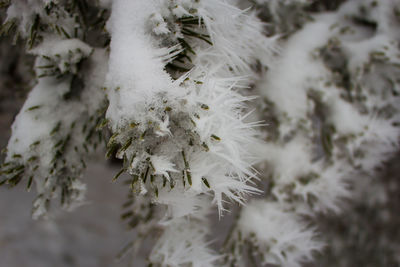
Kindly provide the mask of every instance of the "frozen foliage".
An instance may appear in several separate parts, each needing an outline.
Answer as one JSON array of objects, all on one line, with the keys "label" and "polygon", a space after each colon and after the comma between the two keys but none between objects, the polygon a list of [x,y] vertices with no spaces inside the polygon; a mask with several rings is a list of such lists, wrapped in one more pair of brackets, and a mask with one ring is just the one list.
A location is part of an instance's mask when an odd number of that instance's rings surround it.
[{"label": "frozen foliage", "polygon": [[[99,108],[104,107],[104,95],[99,89],[102,84],[102,77],[105,73],[103,60],[105,51],[98,51],[94,53],[93,61],[86,64],[93,64],[93,68],[87,68],[91,71],[85,74],[84,83],[90,84],[80,93],[80,98],[76,99],[74,95],[76,88],[71,88],[73,77],[57,78],[41,78],[29,95],[27,100],[22,108],[22,112],[18,115],[12,127],[13,134],[9,141],[6,162],[9,171],[15,184],[22,178],[22,174],[29,177],[27,188],[30,188],[32,181],[36,184],[39,197],[34,206],[34,217],[42,215],[43,205],[51,199],[61,193],[61,203],[67,207],[75,204],[70,202],[83,200],[83,194],[86,188],[78,179],[85,164],[82,154],[90,143],[96,144],[102,140],[97,140],[94,131],[96,123],[102,112]],[[61,188],[59,193],[57,187]]]},{"label": "frozen foliage", "polygon": [[319,1],[299,0],[248,0],[256,5],[259,11],[260,16],[264,18],[267,22],[266,28],[267,27],[270,34],[287,35],[301,28],[304,23],[311,20],[310,14],[305,11],[306,7],[313,2],[317,2]]},{"label": "frozen foliage", "polygon": [[[263,200],[255,200],[248,204],[241,214],[238,224],[240,230],[241,239],[239,243],[251,243],[254,247],[251,252],[251,257],[261,256],[261,262],[271,264],[281,265],[290,267],[301,266],[301,263],[312,259],[312,252],[321,249],[321,243],[315,240],[315,233],[313,229],[307,229],[296,215],[279,203],[273,202],[267,202]],[[240,249],[235,253],[244,253]]]},{"label": "frozen foliage", "polygon": [[[283,143],[280,149],[273,144],[267,146],[267,160],[275,178],[273,192],[279,199],[293,193],[312,203],[312,208],[319,210],[330,209],[339,210],[335,202],[339,197],[348,196],[344,179],[354,176],[354,172],[371,172],[382,162],[376,159],[384,160],[398,150],[398,120],[396,84],[393,80],[398,73],[397,63],[398,55],[387,55],[397,40],[389,40],[389,33],[383,40],[379,31],[375,33],[368,32],[363,35],[350,27],[362,27],[354,22],[354,18],[344,13],[354,9],[358,10],[359,2],[349,2],[336,14],[323,15],[316,17],[316,21],[307,25],[290,39],[279,63],[272,68],[259,85],[260,91],[264,95],[268,105],[272,105],[278,120],[278,143]],[[370,68],[378,68],[375,64],[389,69],[384,74],[379,71],[374,72],[365,77],[365,71],[371,72]],[[360,43],[371,43],[371,45],[360,45]],[[317,149],[321,143],[323,151]],[[379,48],[388,52],[380,52]],[[364,55],[362,60],[360,54]]]},{"label": "frozen foliage", "polygon": [[[397,30],[400,22],[398,14],[399,2],[393,1],[382,2],[349,1],[340,8],[337,13],[323,14],[313,17],[314,21],[307,24],[282,45],[282,51],[275,64],[271,66],[257,86],[263,98],[262,116],[266,116],[271,125],[266,134],[267,144],[265,148],[265,173],[268,177],[272,198],[289,212],[314,216],[315,212],[341,211],[343,198],[356,197],[358,190],[363,190],[363,180],[373,182],[369,177],[378,175],[379,166],[398,151],[399,129],[398,93],[397,92],[398,81],[399,39]],[[235,241],[241,243],[237,236],[242,232],[253,232],[255,243],[264,243],[263,235],[258,232],[259,226],[253,225],[247,221],[235,227]],[[254,207],[250,204],[242,209],[240,218],[248,218]],[[313,246],[299,246],[302,255],[308,255]],[[374,195],[373,199],[382,199],[381,191],[376,184]],[[292,266],[289,256],[278,263],[284,266]],[[236,255],[229,262],[240,262],[242,256]]]},{"label": "frozen foliage", "polygon": [[[153,248],[150,257],[150,261],[161,266],[194,266],[198,267],[217,266],[213,263],[219,258],[208,247],[206,240],[206,235],[208,231],[207,227],[204,223],[202,218],[197,219],[192,217],[189,222],[184,219],[179,219],[168,223],[165,227],[165,229],[162,235]],[[190,228],[186,226],[190,222]]]},{"label": "frozen foliage", "polygon": [[67,73],[77,74],[78,63],[92,54],[92,48],[78,39],[70,39],[64,40],[57,37],[49,38],[42,43],[30,51],[33,55],[39,56],[36,64],[36,68],[38,77],[50,76],[55,74],[59,75],[63,75]]},{"label": "frozen foliage", "polygon": [[[250,62],[255,60],[252,55],[260,50],[268,51],[269,40],[260,33],[260,23],[234,7],[217,1],[206,1],[199,3],[184,2],[169,3],[149,1],[145,3],[124,1],[115,1],[108,27],[112,36],[109,71],[107,81],[107,93],[110,100],[110,105],[107,114],[108,123],[115,134],[110,138],[109,151],[116,150],[116,157],[125,160],[124,167],[133,177],[132,187],[138,187],[143,193],[147,192],[156,196],[155,200],[166,203],[164,191],[168,191],[167,198],[189,198],[212,191],[220,212],[223,208],[222,201],[223,195],[242,203],[244,194],[257,191],[246,183],[256,175],[251,167],[257,160],[253,152],[244,147],[257,145],[255,124],[245,121],[245,102],[252,99],[239,94],[237,90],[249,83],[247,78],[239,75],[250,74]],[[182,21],[181,29],[169,29],[168,21],[177,21],[186,19],[203,33],[195,33]],[[186,61],[180,67],[167,65],[188,50],[192,55],[185,54]],[[180,69],[193,66],[191,70],[178,76],[178,70],[174,72],[175,79],[166,71],[165,66]],[[219,8],[224,9],[232,14],[220,22],[214,13]],[[240,38],[241,42],[233,42],[235,35],[245,35]],[[260,42],[252,43],[252,38],[258,38]],[[186,33],[193,38],[182,39]],[[176,31],[174,37],[169,34],[172,30]],[[156,32],[150,27],[156,25]],[[132,12],[138,15],[131,17]],[[163,30],[159,29],[164,22]],[[233,20],[241,20],[239,24]]]},{"label": "frozen foliage", "polygon": [[[399,46],[400,2],[395,0],[368,1],[348,0],[333,12],[309,12],[324,9],[316,6],[318,1],[179,0],[49,1],[29,0],[9,3],[2,33],[13,33],[26,41],[28,52],[35,57],[36,83],[15,120],[2,167],[0,184],[17,185],[25,176],[28,190],[35,183],[38,195],[33,204],[33,218],[46,216],[53,199],[59,197],[62,208],[71,209],[83,203],[86,187],[81,178],[87,157],[105,142],[107,158],[115,158],[122,167],[112,181],[126,183],[129,193],[121,218],[136,231],[136,238],[120,254],[138,251],[141,243],[154,242],[147,261],[154,266],[250,266],[267,265],[295,267],[312,260],[313,253],[323,248],[323,238],[310,223],[320,213],[341,212],[344,200],[362,195],[358,187],[378,173],[379,167],[398,150],[399,130],[400,51]],[[215,210],[221,218],[233,209],[231,203],[241,204],[220,254],[210,248],[208,216]],[[246,198],[256,194],[259,198],[246,204]]]},{"label": "frozen foliage", "polygon": [[[64,28],[72,24],[78,27],[79,19],[62,21],[60,17],[70,18],[69,13],[61,7],[49,2],[36,1],[31,3],[17,2],[9,7],[7,21],[22,20],[17,32],[23,36],[28,37],[24,27],[32,17],[36,17],[35,21],[31,27],[28,40],[29,52],[36,56],[35,69],[38,80],[12,126],[12,136],[9,141],[3,172],[7,179],[2,181],[14,186],[25,176],[27,180],[27,189],[31,188],[32,184],[36,185],[38,196],[33,205],[33,218],[45,216],[50,203],[50,199],[59,197],[63,208],[71,209],[83,202],[86,186],[80,181],[81,173],[85,166],[85,155],[100,143],[102,139],[95,130],[105,111],[106,103],[104,92],[99,89],[103,86],[107,67],[107,54],[104,49],[93,48],[78,38],[80,34],[76,31],[76,39],[64,33],[65,29],[60,30],[53,22],[62,23]],[[52,15],[43,20],[39,20],[39,15],[44,15],[44,10]],[[55,27],[49,27],[44,24],[50,24]],[[74,9],[68,9],[71,14]],[[44,40],[39,44],[39,38]]]}]

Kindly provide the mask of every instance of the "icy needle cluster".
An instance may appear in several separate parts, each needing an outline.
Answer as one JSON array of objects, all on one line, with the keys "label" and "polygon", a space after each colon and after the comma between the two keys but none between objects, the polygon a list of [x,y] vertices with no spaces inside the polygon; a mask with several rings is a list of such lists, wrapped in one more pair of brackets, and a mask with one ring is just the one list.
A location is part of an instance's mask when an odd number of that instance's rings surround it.
[{"label": "icy needle cluster", "polygon": [[[223,209],[224,198],[243,203],[244,195],[258,191],[248,183],[256,175],[251,166],[259,160],[251,149],[259,144],[254,123],[246,122],[246,104],[251,98],[242,95],[240,91],[250,83],[248,77],[253,73],[249,65],[255,61],[257,52],[264,51],[266,59],[272,42],[261,34],[262,24],[252,16],[230,4],[219,1],[113,1],[111,17],[107,26],[111,34],[109,73],[107,77],[107,93],[110,103],[106,116],[108,125],[114,133],[108,144],[108,154],[124,160],[123,170],[132,176],[131,189],[143,195],[150,195],[153,202],[166,205],[168,211],[167,215],[173,219],[194,213],[198,207],[198,198],[209,195],[221,213]],[[218,16],[221,11],[226,12],[226,17]]]},{"label": "icy needle cluster", "polygon": [[[243,73],[248,74],[250,70],[249,63],[257,49],[268,50],[268,39],[259,32],[260,22],[244,14],[241,10],[220,1],[204,1],[199,3],[188,1],[153,1],[132,3],[128,1],[115,1],[113,5],[113,11],[108,26],[112,35],[109,71],[107,78],[107,93],[110,100],[110,105],[107,114],[108,123],[114,133],[108,144],[110,155],[115,151],[117,158],[124,159],[124,169],[133,176],[132,185],[144,194],[152,194],[157,202],[176,206],[176,198],[187,199],[212,191],[214,200],[221,211],[224,196],[242,203],[243,194],[255,191],[247,182],[256,175],[250,166],[257,161],[249,148],[258,144],[253,124],[245,121],[246,102],[252,98],[242,96],[238,90],[249,83],[247,79],[238,75]],[[219,8],[224,8],[233,14],[223,19],[212,13]],[[240,33],[244,36],[237,42],[231,42],[232,50],[223,43]],[[249,41],[255,38],[261,38],[261,43],[252,44]],[[229,25],[228,30],[222,31],[224,25]],[[243,53],[236,53],[239,48]],[[187,73],[184,68],[190,69]]]}]

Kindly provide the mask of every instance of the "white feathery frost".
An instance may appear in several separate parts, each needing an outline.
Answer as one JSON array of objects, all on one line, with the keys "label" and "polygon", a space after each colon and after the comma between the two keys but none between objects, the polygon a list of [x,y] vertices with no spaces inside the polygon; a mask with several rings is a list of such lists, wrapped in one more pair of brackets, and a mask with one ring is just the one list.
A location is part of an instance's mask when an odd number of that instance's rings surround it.
[{"label": "white feathery frost", "polygon": [[268,202],[264,200],[252,200],[247,206],[242,209],[238,223],[237,229],[241,232],[242,240],[248,240],[255,244],[254,255],[261,254],[261,262],[264,264],[275,264],[280,266],[295,267],[300,267],[302,263],[312,260],[312,253],[320,250],[323,246],[321,242],[317,240],[317,235],[315,230],[306,226],[299,217],[282,204],[274,202]]},{"label": "white feathery frost", "polygon": [[[194,220],[188,221],[185,219],[176,219],[166,225],[163,233],[153,248],[150,258],[151,262],[163,267],[170,266],[181,266],[208,267],[217,266],[216,263],[219,257],[213,251],[208,248],[208,243],[206,240],[206,236],[208,232],[207,226],[205,226],[203,221],[199,222]],[[191,227],[187,227],[189,223]]]}]

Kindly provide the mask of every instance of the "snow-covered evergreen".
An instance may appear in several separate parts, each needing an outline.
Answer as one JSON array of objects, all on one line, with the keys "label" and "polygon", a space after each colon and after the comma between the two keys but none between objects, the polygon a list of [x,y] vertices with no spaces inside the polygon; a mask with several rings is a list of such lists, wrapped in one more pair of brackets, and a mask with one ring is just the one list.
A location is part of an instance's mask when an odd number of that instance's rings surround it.
[{"label": "snow-covered evergreen", "polygon": [[[70,210],[85,202],[83,171],[91,154],[103,150],[107,158],[117,158],[121,168],[111,181],[127,184],[128,198],[121,217],[137,232],[137,239],[126,249],[134,251],[151,235],[155,244],[147,260],[155,266],[252,266],[267,264],[295,267],[313,259],[313,255],[324,248],[324,237],[311,222],[318,214],[330,212],[340,213],[345,201],[359,196],[367,176],[377,175],[380,166],[397,152],[399,147],[400,4],[399,0],[347,0],[335,11],[323,11],[323,1],[290,0],[117,0],[111,1],[30,0],[7,3],[7,15],[1,31],[26,41],[27,52],[35,57],[36,83],[12,126],[12,131],[1,172],[0,184],[14,186],[24,180],[28,189],[35,185],[37,197],[33,204],[33,218],[48,217],[52,209],[62,208]],[[212,249],[210,214],[217,212],[219,216],[229,216],[236,208],[238,213],[220,251]]]}]

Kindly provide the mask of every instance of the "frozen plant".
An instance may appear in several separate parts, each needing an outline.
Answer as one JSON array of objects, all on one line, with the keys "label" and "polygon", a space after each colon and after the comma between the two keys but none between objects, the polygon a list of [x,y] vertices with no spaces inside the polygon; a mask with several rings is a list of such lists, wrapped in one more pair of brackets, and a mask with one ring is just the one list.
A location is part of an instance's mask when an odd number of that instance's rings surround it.
[{"label": "frozen plant", "polygon": [[[111,181],[126,183],[129,193],[122,217],[130,227],[135,229],[137,236],[122,252],[135,252],[144,240],[155,240],[147,261],[154,266],[300,266],[324,248],[323,235],[311,224],[314,217],[321,213],[341,211],[344,199],[356,198],[360,193],[360,180],[378,173],[378,168],[398,150],[400,49],[400,2],[395,0],[367,1],[349,0],[333,12],[323,12],[325,1],[167,0],[116,0],[112,1],[42,0],[3,2],[7,9],[7,16],[1,30],[26,42],[27,52],[35,57],[36,83],[15,120],[2,167],[0,184],[14,186],[25,180],[28,189],[35,185],[37,194],[32,213],[34,218],[48,217],[52,209],[72,209],[83,203],[86,188],[82,178],[87,159],[100,148],[105,151],[106,158],[116,158],[121,167]],[[237,214],[220,250],[214,248],[211,241],[210,213],[217,212],[219,217],[229,216],[229,211]],[[251,196],[257,198],[246,203]]]}]

